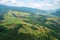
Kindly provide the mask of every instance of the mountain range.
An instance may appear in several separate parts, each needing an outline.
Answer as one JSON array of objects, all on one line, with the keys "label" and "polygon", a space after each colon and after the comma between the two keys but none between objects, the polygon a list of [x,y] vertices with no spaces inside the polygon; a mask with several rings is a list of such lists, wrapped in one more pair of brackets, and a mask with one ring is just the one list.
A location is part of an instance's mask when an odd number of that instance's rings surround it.
[{"label": "mountain range", "polygon": [[8,10],[15,10],[23,12],[34,13],[42,14],[47,15],[47,14],[50,15],[56,16],[60,17],[60,9],[56,9],[48,10],[43,10],[34,8],[24,7],[20,7],[10,6],[2,5],[1,3],[0,8],[0,13],[5,12],[3,11],[8,12]]},{"label": "mountain range", "polygon": [[[50,10],[44,10],[32,8],[24,7],[18,7],[12,6],[0,5],[0,40],[60,40],[60,9]],[[51,17],[51,15],[52,15],[52,16]]]}]

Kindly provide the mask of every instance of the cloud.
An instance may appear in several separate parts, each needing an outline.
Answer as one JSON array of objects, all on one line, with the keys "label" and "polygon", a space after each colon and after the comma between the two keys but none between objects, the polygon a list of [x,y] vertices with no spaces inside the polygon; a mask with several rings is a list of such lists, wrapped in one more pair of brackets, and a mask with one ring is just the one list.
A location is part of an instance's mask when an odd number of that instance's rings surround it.
[{"label": "cloud", "polygon": [[21,7],[22,6],[35,8],[42,9],[51,9],[60,8],[60,0],[28,0],[30,1],[26,0],[0,0],[0,4],[4,4],[10,6],[17,6]]},{"label": "cloud", "polygon": [[15,0],[1,0],[0,3],[0,4],[4,4],[10,6],[17,6],[22,5],[20,6],[24,5],[24,2],[18,2]]}]

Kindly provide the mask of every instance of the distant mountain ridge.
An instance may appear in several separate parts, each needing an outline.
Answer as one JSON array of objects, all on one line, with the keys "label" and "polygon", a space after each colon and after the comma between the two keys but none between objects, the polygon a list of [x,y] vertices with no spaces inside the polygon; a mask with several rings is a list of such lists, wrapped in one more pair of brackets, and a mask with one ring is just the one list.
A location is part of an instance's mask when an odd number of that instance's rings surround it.
[{"label": "distant mountain ridge", "polygon": [[60,18],[60,9],[56,9],[56,11],[50,14],[52,15],[59,16]]},{"label": "distant mountain ridge", "polygon": [[18,11],[31,13],[46,13],[46,11],[44,10],[37,9],[33,8],[23,7],[18,7],[12,6],[0,5],[0,8],[1,14],[2,12],[8,10],[6,11],[11,10]]},{"label": "distant mountain ridge", "polygon": [[30,13],[36,14],[35,13],[39,14],[43,14],[48,15],[48,14],[53,16],[57,16],[60,17],[60,9],[48,10],[44,10],[33,8],[25,7],[21,7],[9,6],[4,5],[0,4],[0,14],[3,13],[5,13],[9,11],[10,10],[18,11]]}]

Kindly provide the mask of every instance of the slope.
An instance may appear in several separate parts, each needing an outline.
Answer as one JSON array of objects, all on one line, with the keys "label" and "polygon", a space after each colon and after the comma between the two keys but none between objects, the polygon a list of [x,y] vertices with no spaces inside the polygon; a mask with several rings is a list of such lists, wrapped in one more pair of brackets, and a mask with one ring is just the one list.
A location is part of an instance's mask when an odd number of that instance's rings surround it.
[{"label": "slope", "polygon": [[[0,40],[60,40],[60,30],[59,32],[60,28],[59,25],[60,27],[60,18],[54,17],[50,17],[39,14],[35,14],[26,12],[17,11],[9,10],[7,13],[3,14],[2,13],[0,20],[1,18],[0,23]],[[3,18],[3,19],[2,20],[2,18]]]}]

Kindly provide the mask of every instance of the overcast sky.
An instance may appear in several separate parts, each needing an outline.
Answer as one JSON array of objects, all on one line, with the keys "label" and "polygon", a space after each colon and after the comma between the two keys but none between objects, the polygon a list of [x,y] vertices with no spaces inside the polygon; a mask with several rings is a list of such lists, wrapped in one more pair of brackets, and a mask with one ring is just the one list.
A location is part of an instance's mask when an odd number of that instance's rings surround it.
[{"label": "overcast sky", "polygon": [[2,4],[10,6],[14,6],[25,7],[29,7],[41,9],[53,9],[60,8],[60,0],[0,0],[0,4]]}]

